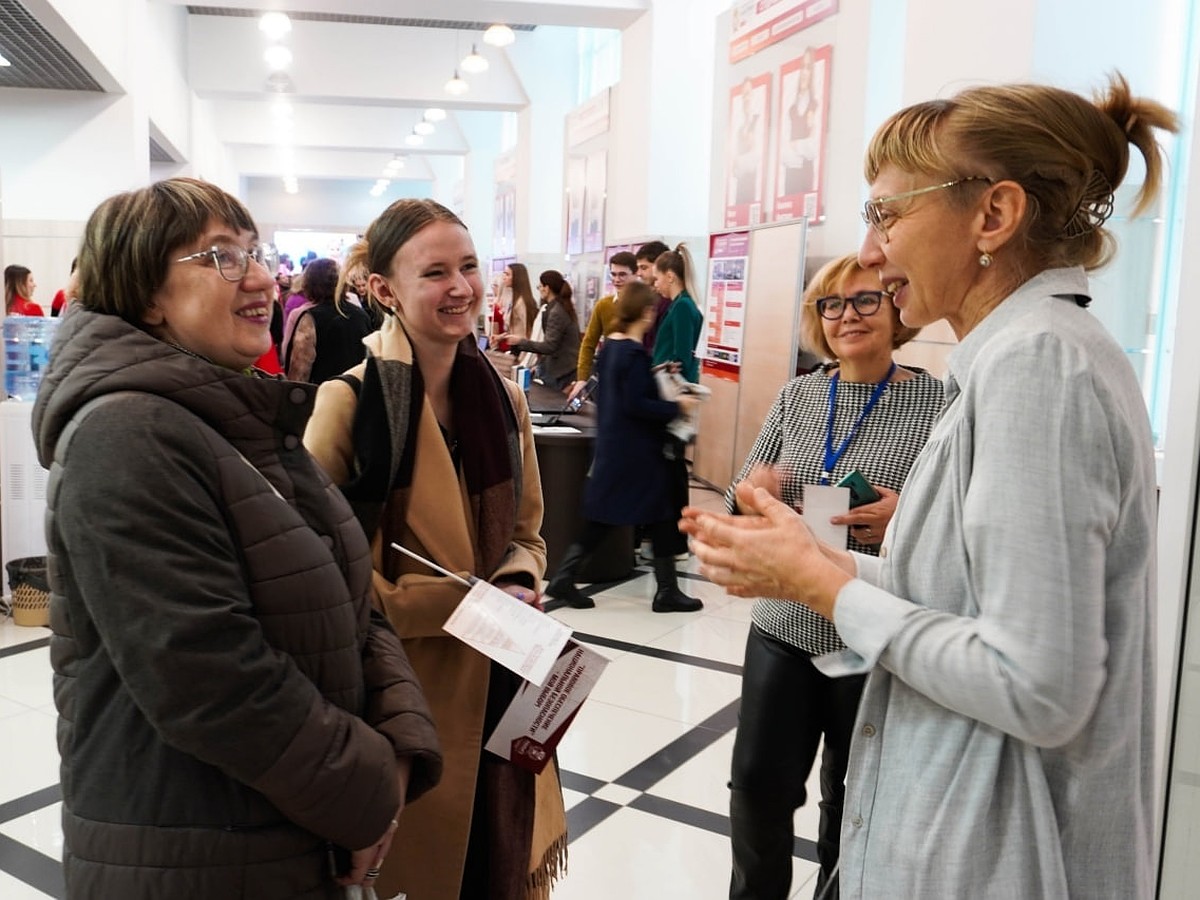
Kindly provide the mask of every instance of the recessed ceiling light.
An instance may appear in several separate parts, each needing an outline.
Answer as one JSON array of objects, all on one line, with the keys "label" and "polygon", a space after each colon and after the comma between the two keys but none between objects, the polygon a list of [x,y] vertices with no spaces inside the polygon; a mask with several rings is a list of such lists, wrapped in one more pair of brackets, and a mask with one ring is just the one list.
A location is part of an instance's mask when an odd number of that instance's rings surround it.
[{"label": "recessed ceiling light", "polygon": [[509,26],[502,24],[494,24],[487,29],[483,38],[484,42],[490,45],[498,47],[504,47],[512,44],[515,40],[515,35],[513,31]]},{"label": "recessed ceiling light", "polygon": [[444,86],[444,90],[448,93],[454,96],[461,96],[469,91],[469,84],[461,77],[456,69],[452,78]]},{"label": "recessed ceiling light", "polygon": [[489,67],[489,63],[487,59],[478,53],[476,46],[472,45],[472,52],[462,60],[460,64],[462,70],[470,74],[479,74],[486,71]]},{"label": "recessed ceiling light", "polygon": [[269,12],[260,17],[259,28],[271,41],[278,41],[292,30],[292,24],[290,19],[286,14],[279,12]]},{"label": "recessed ceiling light", "polygon": [[431,123],[424,121],[420,121],[414,125],[414,132],[419,135],[426,136],[433,134],[435,130],[435,126]]},{"label": "recessed ceiling light", "polygon": [[439,122],[446,119],[447,114],[445,109],[433,107],[425,110],[423,118],[428,122]]},{"label": "recessed ceiling light", "polygon": [[287,68],[291,64],[293,57],[291,52],[288,48],[281,45],[271,45],[265,51],[263,57],[269,68],[273,71],[279,71]]},{"label": "recessed ceiling light", "polygon": [[424,143],[424,137],[418,134],[414,133],[405,137],[405,143],[409,146],[415,147],[420,146]]}]

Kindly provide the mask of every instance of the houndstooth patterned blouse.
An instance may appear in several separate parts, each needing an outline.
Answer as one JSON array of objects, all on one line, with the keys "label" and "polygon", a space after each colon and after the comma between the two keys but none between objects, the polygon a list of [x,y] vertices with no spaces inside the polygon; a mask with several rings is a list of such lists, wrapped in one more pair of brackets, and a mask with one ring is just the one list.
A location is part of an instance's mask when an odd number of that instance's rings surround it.
[{"label": "houndstooth patterned blouse", "polygon": [[[914,378],[889,384],[874,410],[866,418],[832,472],[831,484],[857,468],[870,482],[899,492],[942,407],[943,384],[923,370],[913,369]],[[738,476],[725,495],[727,506],[733,512],[733,490],[755,463],[766,463],[780,467],[782,501],[794,506],[801,505],[804,485],[820,483],[823,459],[832,366],[790,380],[779,393]],[[799,603],[766,599],[756,602],[752,614],[753,622],[769,635],[815,656],[845,649],[832,623]],[[835,448],[844,440],[876,386],[870,383],[849,383],[839,380],[833,434]],[[850,536],[847,549],[875,556],[878,546],[862,544]]]}]

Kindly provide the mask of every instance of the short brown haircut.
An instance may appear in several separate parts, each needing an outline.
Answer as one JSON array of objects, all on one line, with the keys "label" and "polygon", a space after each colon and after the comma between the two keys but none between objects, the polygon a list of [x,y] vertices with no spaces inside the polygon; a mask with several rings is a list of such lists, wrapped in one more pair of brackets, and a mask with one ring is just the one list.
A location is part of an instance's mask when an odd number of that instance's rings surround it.
[{"label": "short brown haircut", "polygon": [[139,326],[152,303],[152,298],[164,284],[174,255],[201,237],[213,221],[239,231],[258,232],[248,209],[238,200],[215,185],[197,179],[180,177],[161,181],[147,187],[113,196],[102,202],[86,221],[79,257],[79,304],[91,311],[115,315]]},{"label": "short brown haircut", "polygon": [[614,265],[621,266],[628,269],[631,273],[636,272],[637,266],[637,259],[633,253],[628,251],[621,251],[614,254],[609,261],[610,266]]},{"label": "short brown haircut", "polygon": [[[821,317],[816,308],[816,301],[823,297],[842,294],[845,286],[856,275],[871,271],[861,267],[856,254],[848,254],[824,264],[812,277],[804,293],[801,314],[800,334],[802,346],[829,361],[837,358],[825,337]],[[876,316],[886,311],[894,318],[893,349],[898,348],[913,339],[919,333],[919,329],[903,326],[890,298],[886,296]]]},{"label": "short brown haircut", "polygon": [[659,298],[657,292],[647,284],[636,281],[632,281],[621,288],[614,305],[617,330],[622,330],[640,319],[646,310],[656,306]]}]

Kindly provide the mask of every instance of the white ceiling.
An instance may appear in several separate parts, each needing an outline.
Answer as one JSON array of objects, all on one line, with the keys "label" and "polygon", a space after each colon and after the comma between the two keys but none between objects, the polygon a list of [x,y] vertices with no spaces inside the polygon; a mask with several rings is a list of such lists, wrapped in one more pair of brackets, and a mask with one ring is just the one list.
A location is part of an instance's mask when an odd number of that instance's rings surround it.
[{"label": "white ceiling", "polygon": [[[429,180],[432,157],[464,156],[470,148],[457,118],[464,112],[494,120],[496,133],[502,128],[500,113],[519,111],[530,102],[508,54],[520,52],[521,41],[532,42],[537,28],[565,27],[626,28],[649,8],[653,0],[259,0],[209,0],[205,5],[181,0],[151,0],[160,4],[188,8],[187,79],[198,97],[212,101],[218,138],[229,147],[237,170],[246,177],[280,176],[285,165],[300,179],[352,179],[372,183],[397,152],[410,157],[399,179]],[[293,13],[292,31],[283,41],[295,58],[287,72],[291,89],[282,95],[269,92],[263,52],[268,42],[257,24],[266,10]],[[448,96],[442,87],[474,43],[490,63],[487,73],[468,77],[472,90],[461,99]],[[420,148],[406,147],[404,139],[429,106],[445,108],[450,114]],[[482,44],[482,29],[491,22],[506,22],[517,30],[517,43],[506,51]],[[93,69],[85,48],[68,46],[61,55],[64,67]],[[39,0],[0,0],[0,10],[25,8],[35,14],[49,5]],[[292,106],[291,124],[272,113],[273,102],[283,96]],[[30,47],[29,57],[49,58],[45,45]],[[111,79],[101,77],[95,89],[103,89]],[[160,141],[159,158],[170,150]]]},{"label": "white ceiling", "polygon": [[[516,53],[535,29],[555,26],[625,28],[646,10],[650,0],[406,0],[274,0],[268,8],[295,14],[285,42],[296,60],[288,71],[292,89],[284,95],[294,110],[289,135],[280,135],[280,120],[269,112],[273,97],[265,91],[266,66],[261,56],[267,41],[257,25],[263,9],[235,0],[218,0],[201,5],[180,0],[159,0],[189,7],[189,82],[199,97],[223,101],[215,105],[218,134],[232,150],[238,171],[247,176],[278,175],[283,164],[300,179],[358,179],[367,185],[383,175],[384,166],[397,153],[404,153],[409,162],[395,178],[425,181],[432,177],[427,156],[463,156],[471,149],[456,119],[467,110],[491,113],[496,134],[502,128],[500,112],[516,112],[528,105],[529,97],[509,58],[509,52],[482,44],[482,31],[490,22],[504,22],[517,28]],[[472,88],[462,99],[445,93],[444,85],[473,44],[491,63],[485,75],[466,76]],[[420,148],[408,148],[403,141],[426,108],[441,107],[450,113]],[[282,163],[279,145],[290,140],[293,149]]]}]

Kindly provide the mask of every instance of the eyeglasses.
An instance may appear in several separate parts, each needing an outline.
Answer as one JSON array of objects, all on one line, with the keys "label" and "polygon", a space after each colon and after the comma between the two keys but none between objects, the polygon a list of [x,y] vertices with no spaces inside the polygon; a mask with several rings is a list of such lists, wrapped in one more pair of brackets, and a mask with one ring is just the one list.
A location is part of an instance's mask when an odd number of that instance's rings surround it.
[{"label": "eyeglasses", "polygon": [[900,214],[885,208],[885,204],[975,181],[984,181],[991,185],[992,179],[985,176],[969,176],[967,177],[867,201],[864,205],[862,216],[863,221],[874,229],[882,243],[888,242],[888,228]]},{"label": "eyeglasses", "polygon": [[207,257],[211,258],[222,278],[229,282],[238,283],[245,278],[249,268],[249,263],[252,259],[272,274],[276,272],[279,258],[277,249],[270,244],[259,244],[249,250],[235,244],[214,244],[211,248],[174,260],[179,263]]},{"label": "eyeglasses", "polygon": [[847,302],[851,305],[857,314],[864,317],[873,315],[878,311],[885,296],[891,296],[887,291],[865,291],[846,297],[835,295],[820,298],[815,301],[816,310],[821,317],[830,320],[837,320],[843,317]]}]

